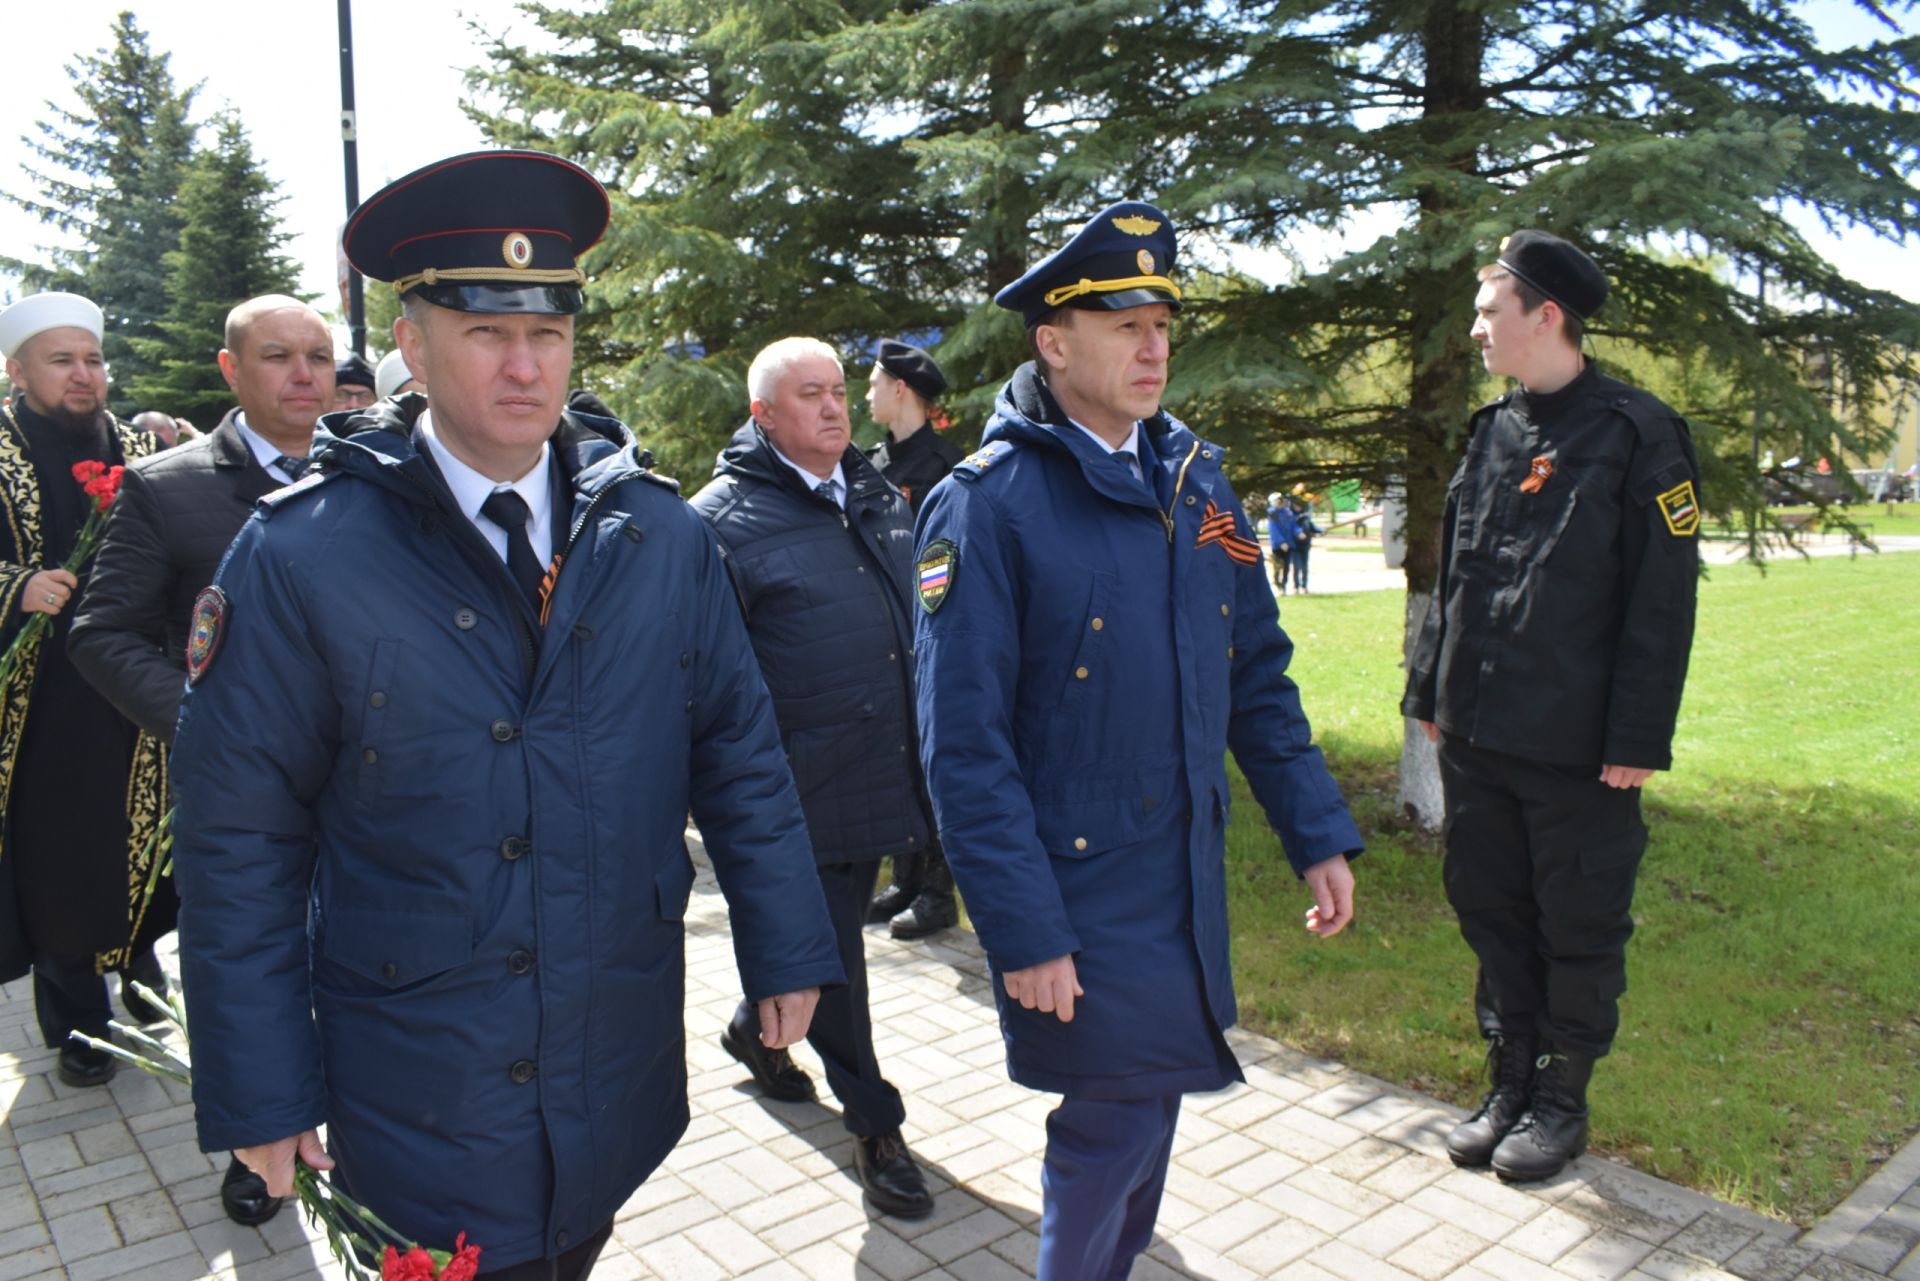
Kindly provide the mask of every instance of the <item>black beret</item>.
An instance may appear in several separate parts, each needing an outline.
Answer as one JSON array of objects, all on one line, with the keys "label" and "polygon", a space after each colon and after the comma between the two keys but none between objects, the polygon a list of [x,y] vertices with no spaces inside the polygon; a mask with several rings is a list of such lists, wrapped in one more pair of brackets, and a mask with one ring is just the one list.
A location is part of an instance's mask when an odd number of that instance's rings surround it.
[{"label": "black beret", "polygon": [[335,375],[336,385],[354,385],[374,389],[377,385],[374,367],[363,357],[357,354],[350,353],[336,364]]},{"label": "black beret", "polygon": [[589,414],[607,418],[618,418],[613,412],[596,394],[585,388],[576,388],[568,395],[567,408],[572,412]]},{"label": "black beret", "polygon": [[876,364],[882,369],[905,384],[924,400],[933,402],[949,387],[942,371],[930,355],[922,349],[897,340],[887,339],[880,342]]},{"label": "black beret", "polygon": [[995,295],[998,306],[1020,312],[1030,328],[1058,306],[1095,310],[1117,310],[1160,302],[1179,310],[1181,292],[1170,276],[1177,252],[1177,242],[1166,214],[1150,204],[1126,200],[1101,211],[1066,245]]},{"label": "black beret", "polygon": [[573,313],[584,305],[584,276],[575,261],[604,234],[611,213],[605,189],[590,174],[570,161],[541,152],[501,150],[461,154],[414,171],[370,196],[351,214],[344,233],[344,251],[354,267],[369,278],[392,282],[401,295],[416,293],[438,306],[473,312]]},{"label": "black beret", "polygon": [[1498,264],[1583,321],[1600,308],[1608,295],[1608,281],[1598,265],[1585,252],[1564,239],[1545,232],[1523,228],[1503,239]]}]

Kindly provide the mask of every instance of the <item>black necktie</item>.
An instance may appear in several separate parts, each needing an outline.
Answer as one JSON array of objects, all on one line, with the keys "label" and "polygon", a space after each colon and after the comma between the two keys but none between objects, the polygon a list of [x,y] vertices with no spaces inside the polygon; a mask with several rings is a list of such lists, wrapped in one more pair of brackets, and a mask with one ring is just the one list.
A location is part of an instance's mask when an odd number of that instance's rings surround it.
[{"label": "black necktie", "polygon": [[275,460],[274,464],[288,477],[289,481],[298,481],[310,464],[310,458],[303,456],[280,455]]},{"label": "black necktie", "polygon": [[815,488],[815,493],[819,496],[838,507],[837,488],[833,480],[827,479],[820,482]]},{"label": "black necktie", "polygon": [[1125,465],[1136,480],[1144,480],[1143,474],[1139,466],[1137,456],[1131,450],[1116,450],[1113,456]]},{"label": "black necktie", "polygon": [[538,615],[541,608],[541,590],[545,571],[531,546],[529,529],[530,509],[520,495],[511,490],[501,490],[490,494],[481,507],[481,514],[505,531],[507,544],[507,569]]}]

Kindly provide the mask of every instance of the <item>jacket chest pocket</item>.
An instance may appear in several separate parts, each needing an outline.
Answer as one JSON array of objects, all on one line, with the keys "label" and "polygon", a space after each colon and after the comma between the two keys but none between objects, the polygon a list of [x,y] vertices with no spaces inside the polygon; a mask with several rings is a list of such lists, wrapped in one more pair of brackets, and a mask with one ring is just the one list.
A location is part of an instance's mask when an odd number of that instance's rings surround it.
[{"label": "jacket chest pocket", "polygon": [[448,761],[448,724],[444,722],[444,708],[433,706],[439,691],[409,676],[404,641],[384,639],[374,642],[364,689],[358,693],[360,736],[356,745],[359,794],[363,801],[442,798],[472,784],[471,776],[463,775]]},{"label": "jacket chest pocket", "polygon": [[323,922],[322,954],[325,960],[357,977],[349,985],[389,991],[418,984],[470,961],[473,953],[473,924],[467,915],[347,907],[328,910]]},{"label": "jacket chest pocket", "polygon": [[1549,501],[1542,501],[1541,495],[1523,496],[1533,501],[1511,505],[1494,553],[1497,559],[1515,577],[1524,582],[1538,569],[1546,564],[1560,545],[1570,537],[1569,531],[1576,528],[1582,495],[1577,487],[1567,485]]},{"label": "jacket chest pocket", "polygon": [[1107,669],[1112,661],[1109,633],[1114,594],[1114,576],[1103,571],[1090,574],[1085,605],[1071,631],[1053,641],[1059,651],[1069,655],[1061,685],[1058,707],[1063,714],[1081,708],[1089,698],[1089,687],[1111,676]]}]

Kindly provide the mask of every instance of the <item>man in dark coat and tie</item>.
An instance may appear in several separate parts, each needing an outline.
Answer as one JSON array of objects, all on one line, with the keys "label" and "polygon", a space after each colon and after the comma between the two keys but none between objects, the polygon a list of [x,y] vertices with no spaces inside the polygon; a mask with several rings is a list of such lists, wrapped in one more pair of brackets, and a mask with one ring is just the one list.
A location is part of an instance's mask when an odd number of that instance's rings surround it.
[{"label": "man in dark coat and tie", "polygon": [[[334,362],[331,334],[317,310],[289,296],[264,296],[239,304],[228,318],[219,364],[239,403],[207,437],[138,461],[128,468],[68,641],[69,656],[82,675],[126,717],[162,742],[171,742],[185,684],[188,634],[195,597],[210,584],[228,547],[261,497],[299,478],[315,443],[317,418],[332,405]],[[241,1224],[263,1224],[280,1208],[261,1179],[235,1157],[222,1184],[222,1201],[228,1217]],[[164,882],[155,895],[173,901],[172,885]]]}]

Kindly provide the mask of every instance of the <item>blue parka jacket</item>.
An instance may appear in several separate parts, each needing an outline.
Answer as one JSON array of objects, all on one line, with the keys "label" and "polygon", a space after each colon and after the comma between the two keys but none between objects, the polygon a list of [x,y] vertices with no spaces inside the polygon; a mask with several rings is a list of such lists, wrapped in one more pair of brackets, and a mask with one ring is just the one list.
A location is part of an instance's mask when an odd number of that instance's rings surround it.
[{"label": "blue parka jacket", "polygon": [[1247,519],[1221,472],[1221,450],[1163,414],[1142,424],[1144,484],[1066,419],[1029,363],[1001,391],[981,449],[929,495],[916,528],[923,613],[917,628],[922,748],[938,825],[961,891],[996,974],[1072,953],[1084,993],[1071,1024],[1011,1002],[995,982],[1012,1078],[1035,1088],[1089,1097],[1144,1097],[1219,1087],[1240,1076],[1220,1032],[1235,1021],[1224,875],[1224,834],[1230,801],[1224,756],[1230,746],[1297,871],[1336,854],[1357,854],[1363,841],[1317,747],[1286,667],[1291,654]]},{"label": "blue parka jacket", "polygon": [[493,1269],[562,1252],[605,1223],[670,1150],[686,1126],[683,921],[695,875],[682,836],[689,810],[698,821],[729,904],[745,994],[754,999],[844,980],[769,700],[712,534],[671,486],[640,467],[627,431],[613,420],[566,414],[553,439],[570,502],[555,509],[555,547],[565,547],[545,628],[420,453],[411,426],[426,401],[411,395],[352,419],[355,435],[326,445],[322,472],[268,498],[241,531],[216,580],[227,601],[207,664],[184,702],[173,758],[184,987],[190,1004],[199,1141],[208,1152],[269,1142],[323,1123],[345,1187],[401,1232],[444,1249],[464,1230]]},{"label": "blue parka jacket", "polygon": [[841,461],[848,492],[845,509],[809,490],[750,419],[719,456],[715,478],[690,501],[715,529],[726,551],[803,806],[816,860],[823,864],[854,863],[913,853],[927,844],[933,827],[921,779],[913,717],[912,519],[906,501],[856,449],[848,447]]}]

